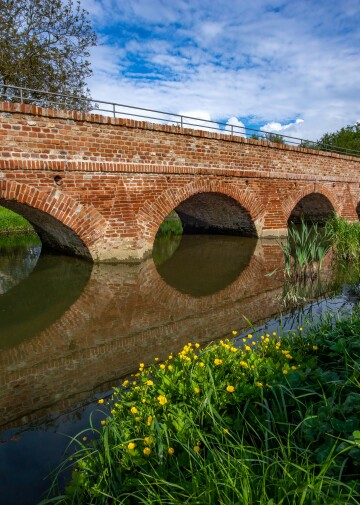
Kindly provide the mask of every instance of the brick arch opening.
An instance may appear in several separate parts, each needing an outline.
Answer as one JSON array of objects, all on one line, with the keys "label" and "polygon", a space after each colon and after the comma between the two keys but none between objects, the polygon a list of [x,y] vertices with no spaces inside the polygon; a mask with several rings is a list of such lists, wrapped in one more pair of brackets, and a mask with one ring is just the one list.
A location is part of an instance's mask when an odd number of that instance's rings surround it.
[{"label": "brick arch opening", "polygon": [[201,192],[191,196],[182,202],[174,209],[181,220],[184,232],[184,234],[219,234],[232,235],[257,236],[257,231],[249,211],[235,199],[225,194],[213,192]]},{"label": "brick arch opening", "polygon": [[93,206],[84,206],[72,198],[56,189],[46,192],[22,183],[3,181],[0,185],[0,205],[9,209],[22,216],[30,222],[39,236],[45,249],[55,250],[64,254],[82,257],[88,259],[93,260],[92,247],[96,241],[104,232],[106,221]]},{"label": "brick arch opening", "polygon": [[299,200],[293,208],[288,219],[288,224],[299,224],[302,219],[306,222],[316,222],[323,223],[335,213],[335,209],[328,197],[321,193],[314,192],[304,196],[304,197]]},{"label": "brick arch opening", "polygon": [[356,212],[358,216],[358,217],[360,221],[360,200],[356,208]]}]

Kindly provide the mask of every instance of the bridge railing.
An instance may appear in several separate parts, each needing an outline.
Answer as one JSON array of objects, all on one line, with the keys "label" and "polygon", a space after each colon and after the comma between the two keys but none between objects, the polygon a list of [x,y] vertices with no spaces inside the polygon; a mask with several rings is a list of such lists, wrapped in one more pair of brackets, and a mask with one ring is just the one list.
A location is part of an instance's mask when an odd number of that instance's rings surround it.
[{"label": "bridge railing", "polygon": [[360,156],[360,151],[342,147],[332,144],[328,144],[282,134],[236,125],[173,113],[123,104],[53,92],[9,85],[0,89],[0,100],[5,101],[25,103],[58,109],[78,110],[93,113],[101,113],[107,116],[127,118],[159,124],[173,125],[182,128],[189,128],[249,138],[325,151],[353,156]]}]

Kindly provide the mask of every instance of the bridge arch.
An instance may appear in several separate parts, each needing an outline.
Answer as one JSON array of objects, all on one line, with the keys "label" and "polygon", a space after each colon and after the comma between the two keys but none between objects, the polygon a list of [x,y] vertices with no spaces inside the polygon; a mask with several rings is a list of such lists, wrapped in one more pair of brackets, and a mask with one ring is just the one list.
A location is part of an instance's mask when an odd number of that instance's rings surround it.
[{"label": "bridge arch", "polygon": [[103,235],[106,222],[100,213],[91,205],[84,205],[55,188],[49,191],[42,191],[32,186],[22,183],[4,180],[0,184],[0,205],[10,209],[26,218],[34,227],[44,246],[67,254],[84,257],[90,259],[95,259],[92,251],[92,247],[96,240]]},{"label": "bridge arch", "polygon": [[360,201],[359,201],[356,208],[356,212],[359,220],[360,220]]},{"label": "bridge arch", "polygon": [[335,213],[340,214],[340,209],[338,203],[335,199],[333,194],[327,188],[320,185],[310,185],[284,202],[283,207],[284,215],[286,223],[293,222],[299,222],[302,216],[306,220],[321,221],[325,220]]},{"label": "bridge arch", "polygon": [[[252,235],[257,236],[261,235],[264,220],[265,208],[261,201],[249,187],[241,187],[228,183],[211,179],[193,181],[179,188],[170,188],[162,192],[155,200],[146,202],[138,213],[137,220],[141,235],[146,241],[151,250],[155,236],[160,225],[168,214],[175,208],[186,227],[200,230],[203,224],[210,232],[222,228],[225,233]],[[223,226],[218,223],[224,215],[229,220],[227,226]],[[233,221],[229,222],[231,214]]]}]

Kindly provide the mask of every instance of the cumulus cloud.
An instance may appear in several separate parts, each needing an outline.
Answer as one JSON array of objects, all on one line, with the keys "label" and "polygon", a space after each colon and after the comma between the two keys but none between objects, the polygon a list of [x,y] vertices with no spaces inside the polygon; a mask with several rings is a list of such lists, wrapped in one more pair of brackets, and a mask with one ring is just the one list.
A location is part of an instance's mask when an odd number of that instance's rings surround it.
[{"label": "cumulus cloud", "polygon": [[270,3],[266,0],[248,3],[237,0],[228,5],[210,0],[178,0],[172,3],[165,0],[129,0],[122,2],[110,0],[83,0],[93,19],[94,26],[101,36],[102,46],[94,49],[91,56],[94,74],[89,83],[93,97],[177,113],[184,110],[197,112],[208,111],[204,121],[234,118],[246,124],[258,125],[267,130],[316,140],[324,133],[355,123],[360,114],[360,85],[358,71],[360,4],[349,0],[340,2],[274,0]]}]

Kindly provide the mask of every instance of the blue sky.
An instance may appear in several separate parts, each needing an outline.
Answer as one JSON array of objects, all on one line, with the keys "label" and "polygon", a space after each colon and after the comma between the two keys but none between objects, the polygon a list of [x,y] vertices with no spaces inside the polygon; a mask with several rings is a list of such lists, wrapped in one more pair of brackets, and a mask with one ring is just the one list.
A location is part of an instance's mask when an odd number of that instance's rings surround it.
[{"label": "blue sky", "polygon": [[94,98],[185,114],[206,119],[228,121],[232,123],[262,126],[268,130],[316,140],[326,131],[333,131],[360,120],[360,2],[356,0],[282,0],[96,0],[83,0],[83,7],[89,11],[95,29],[99,36],[99,45],[91,51],[91,60],[94,73],[88,84]]}]

